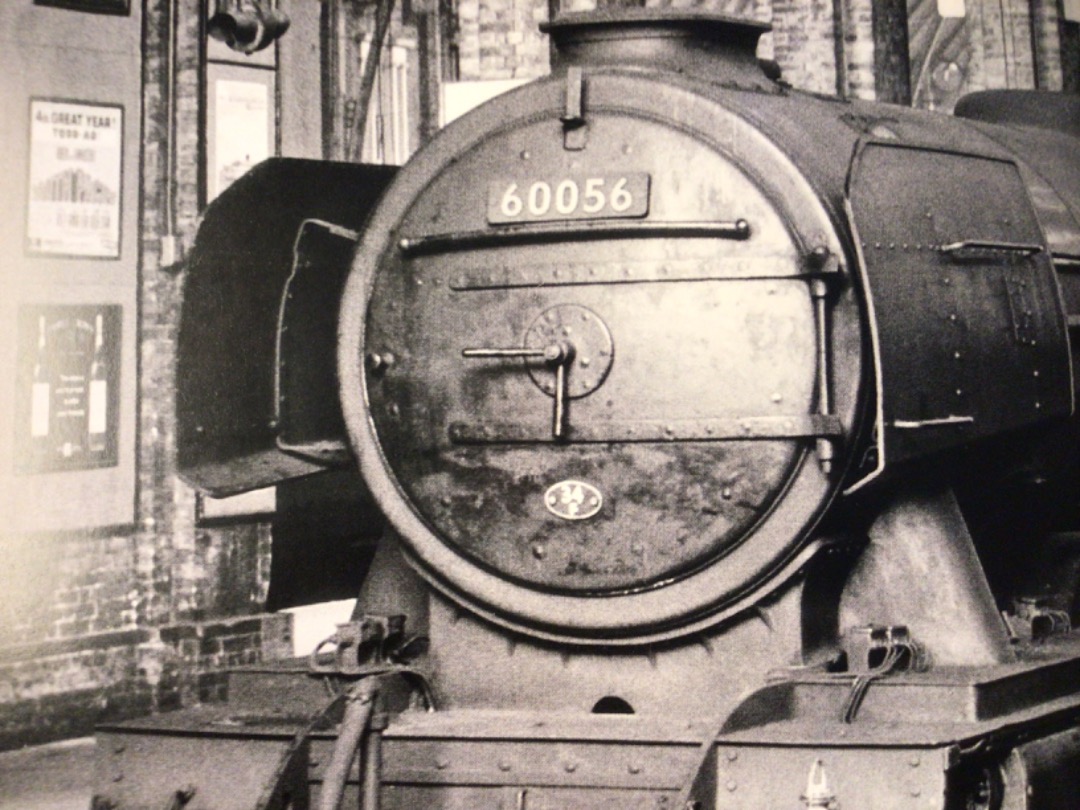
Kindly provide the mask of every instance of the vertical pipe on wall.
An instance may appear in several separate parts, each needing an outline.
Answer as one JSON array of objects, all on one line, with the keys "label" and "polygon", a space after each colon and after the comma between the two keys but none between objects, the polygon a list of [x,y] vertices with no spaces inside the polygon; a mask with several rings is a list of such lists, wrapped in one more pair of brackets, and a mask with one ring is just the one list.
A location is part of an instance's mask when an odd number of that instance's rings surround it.
[{"label": "vertical pipe on wall", "polygon": [[418,60],[419,70],[418,84],[419,100],[419,124],[420,146],[424,145],[432,138],[439,128],[439,94],[442,72],[440,3],[436,1],[431,7],[424,7],[417,16]]},{"label": "vertical pipe on wall", "polygon": [[1062,88],[1064,92],[1075,93],[1080,93],[1080,22],[1071,19],[1066,15],[1063,0],[1058,0],[1058,24],[1062,69]]},{"label": "vertical pipe on wall", "polygon": [[839,98],[847,98],[849,94],[848,58],[847,39],[849,28],[849,17],[848,0],[834,0],[833,6],[835,71],[836,93]]},{"label": "vertical pipe on wall", "polygon": [[376,6],[375,28],[364,65],[354,119],[346,124],[352,132],[351,147],[346,159],[359,162],[361,160],[368,113],[380,67],[383,43],[389,31],[395,0],[379,0]]},{"label": "vertical pipe on wall", "polygon": [[872,3],[872,23],[874,47],[874,75],[877,101],[911,106],[912,101],[911,68],[910,64],[907,5],[905,0],[880,0]]},{"label": "vertical pipe on wall", "polygon": [[336,27],[337,5],[333,0],[322,0],[320,7],[320,57],[322,122],[321,133],[321,146],[323,159],[334,159],[334,126],[336,118],[336,94],[337,56],[335,32]]},{"label": "vertical pipe on wall", "polygon": [[176,141],[175,137],[176,121],[176,96],[178,3],[168,3],[168,11],[166,15],[166,41],[165,116],[166,120],[164,149],[167,169],[164,176],[163,205],[162,266],[172,265],[179,258],[176,254]]},{"label": "vertical pipe on wall", "polygon": [[1032,3],[1029,10],[1030,16],[1031,42],[1033,58],[1034,85],[1036,89],[1058,91],[1062,90],[1062,46],[1059,28],[1059,13],[1055,3]]}]

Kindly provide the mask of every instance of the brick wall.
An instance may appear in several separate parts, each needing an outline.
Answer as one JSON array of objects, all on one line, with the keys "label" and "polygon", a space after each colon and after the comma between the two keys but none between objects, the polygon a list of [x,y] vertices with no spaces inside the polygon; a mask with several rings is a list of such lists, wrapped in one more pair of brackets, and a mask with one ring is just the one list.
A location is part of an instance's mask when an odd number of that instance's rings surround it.
[{"label": "brick wall", "polygon": [[[92,732],[93,724],[222,698],[225,668],[291,655],[291,615],[260,613],[268,584],[269,530],[258,525],[194,531],[189,549],[176,554],[176,563],[145,569],[142,565],[160,544],[157,536],[128,530],[9,536],[3,539],[11,583],[0,602],[0,749]],[[169,577],[154,576],[163,569],[179,574],[172,592]]]},{"label": "brick wall", "polygon": [[184,275],[163,266],[163,248],[171,236],[181,243],[192,236],[199,212],[200,42],[201,0],[179,0],[176,11],[176,62],[171,81],[166,59],[171,0],[148,0],[144,6],[142,189],[137,484],[134,525],[60,533],[40,533],[2,537],[6,570],[0,600],[0,749],[92,732],[94,724],[221,698],[226,667],[291,655],[291,616],[262,614],[269,582],[270,529],[262,523],[203,528],[195,526],[195,494],[176,478],[175,351]]},{"label": "brick wall", "polygon": [[[459,20],[457,42],[459,53],[459,78],[464,81],[538,77],[547,74],[549,48],[546,37],[539,34],[538,25],[548,17],[548,0],[458,0]],[[826,93],[836,93],[836,54],[834,3],[830,0],[709,0],[693,4],[693,8],[770,22],[775,30],[763,37],[759,55],[778,60],[787,81],[801,89]],[[845,0],[851,9],[847,40],[851,93],[860,97],[873,97],[873,43],[870,25],[871,0]],[[597,8],[597,0],[563,0],[559,5],[562,11],[575,12]],[[650,0],[643,5],[654,7],[689,5],[678,0]],[[608,6],[620,3],[601,3]]]},{"label": "brick wall", "polygon": [[178,564],[185,573],[184,588],[157,602],[172,604],[170,621],[156,625],[147,606],[155,597],[145,587],[154,583],[138,566],[148,536],[127,530],[10,536],[3,540],[11,584],[0,603],[0,749],[90,732],[94,724],[222,697],[223,668],[291,655],[289,615],[259,615],[268,579],[269,535],[263,527],[238,527],[226,532],[201,530],[194,535],[196,552]]},{"label": "brick wall", "polygon": [[539,77],[547,74],[549,53],[547,39],[539,34],[538,25],[547,18],[547,3],[534,0],[458,0],[459,21],[457,39],[459,51],[459,79],[464,81]]}]

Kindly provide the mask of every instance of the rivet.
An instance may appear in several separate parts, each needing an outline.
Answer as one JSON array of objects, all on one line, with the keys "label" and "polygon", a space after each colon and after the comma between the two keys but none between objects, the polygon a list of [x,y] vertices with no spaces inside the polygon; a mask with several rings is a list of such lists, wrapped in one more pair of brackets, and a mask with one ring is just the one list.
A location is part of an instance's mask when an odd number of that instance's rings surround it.
[{"label": "rivet", "polygon": [[1034,370],[1033,373],[1033,377],[1037,377],[1036,378],[1040,376],[1040,372],[1038,370]]},{"label": "rivet", "polygon": [[731,499],[732,495],[732,490],[728,487],[724,487],[721,492],[723,499],[727,500]]},{"label": "rivet", "polygon": [[539,560],[543,559],[545,555],[545,549],[543,545],[537,544],[532,547],[532,552],[534,557]]},{"label": "rivet", "polygon": [[910,791],[910,796],[918,798],[921,794],[921,790],[917,788],[915,788]]},{"label": "rivet", "polygon": [[126,749],[126,745],[119,743],[114,746],[113,751],[114,753],[119,754],[123,753]]},{"label": "rivet", "polygon": [[729,750],[726,754],[727,761],[735,762],[738,758],[738,751],[734,750]]},{"label": "rivet", "polygon": [[955,351],[953,357],[954,355],[954,359],[959,360],[960,360],[962,356],[960,351]]},{"label": "rivet", "polygon": [[638,774],[642,771],[641,766],[635,763],[628,764],[628,772],[632,774]]},{"label": "rivet", "polygon": [[580,358],[579,364],[584,368],[588,367],[591,363],[590,358],[586,357]]},{"label": "rivet", "polygon": [[950,313],[949,318],[949,320],[955,322],[957,319],[957,315],[954,313]]},{"label": "rivet", "polygon": [[771,401],[774,403],[778,403],[782,402],[783,398],[779,392],[774,392],[771,397]]},{"label": "rivet", "polygon": [[449,765],[449,761],[442,759],[436,760],[436,768],[440,770],[445,770]]},{"label": "rivet", "polygon": [[956,393],[957,396],[962,396],[963,394],[963,390],[958,388],[955,393]]},{"label": "rivet", "polygon": [[564,766],[564,770],[569,773],[574,773],[577,769],[577,763],[573,762],[566,762]]},{"label": "rivet", "polygon": [[737,787],[737,781],[731,779],[726,782],[725,786],[728,791],[732,792],[736,791]]},{"label": "rivet", "polygon": [[505,761],[499,761],[498,766],[499,770],[505,772],[510,771],[511,767],[510,763]]},{"label": "rivet", "polygon": [[909,765],[913,768],[919,767],[921,763],[921,758],[918,754],[914,754],[909,761]]},{"label": "rivet", "polygon": [[527,150],[523,150],[520,154],[521,159],[524,160],[529,160],[531,156],[529,151]]}]

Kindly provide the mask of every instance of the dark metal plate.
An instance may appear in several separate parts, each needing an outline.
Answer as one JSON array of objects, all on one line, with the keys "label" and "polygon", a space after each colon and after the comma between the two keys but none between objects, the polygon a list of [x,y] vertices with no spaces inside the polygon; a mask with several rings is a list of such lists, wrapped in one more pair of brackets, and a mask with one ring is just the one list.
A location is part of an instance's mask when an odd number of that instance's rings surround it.
[{"label": "dark metal plate", "polygon": [[1040,227],[1017,167],[1011,162],[972,155],[868,142],[855,159],[849,191],[850,210],[861,247],[862,270],[872,311],[879,378],[881,464],[897,462],[1069,413],[1072,405],[1067,337],[1057,283]]},{"label": "dark metal plate", "polygon": [[[257,166],[208,206],[187,266],[177,361],[177,439],[179,474],[188,482],[216,497],[234,494],[324,470],[326,465],[281,451],[277,445],[276,357],[282,298],[294,264],[294,245],[302,221],[314,218],[358,230],[396,171],[394,167],[352,165],[289,159],[272,159]],[[309,407],[321,409],[322,416],[306,416],[321,424],[342,424],[336,390],[310,391]],[[323,350],[333,356],[334,342]]]}]

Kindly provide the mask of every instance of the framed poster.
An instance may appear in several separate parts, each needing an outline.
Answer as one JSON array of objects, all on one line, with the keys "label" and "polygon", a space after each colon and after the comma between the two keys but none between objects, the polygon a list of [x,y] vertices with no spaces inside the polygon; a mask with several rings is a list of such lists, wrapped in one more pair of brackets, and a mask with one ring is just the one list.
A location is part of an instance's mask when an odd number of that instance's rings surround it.
[{"label": "framed poster", "polygon": [[128,15],[130,11],[130,0],[34,0],[35,5],[56,7],[65,9],[115,15]]},{"label": "framed poster", "polygon": [[117,466],[119,387],[122,309],[120,305],[24,305],[19,308],[17,330],[18,357],[15,412],[14,472],[21,474]]},{"label": "framed poster", "polygon": [[257,68],[245,68],[233,65],[210,63],[207,67],[208,83],[207,202],[213,200],[232,183],[255,165],[276,153],[274,72]]},{"label": "framed poster", "polygon": [[123,119],[123,108],[119,106],[55,100],[31,99],[26,248],[29,254],[89,258],[116,259],[120,258]]}]

